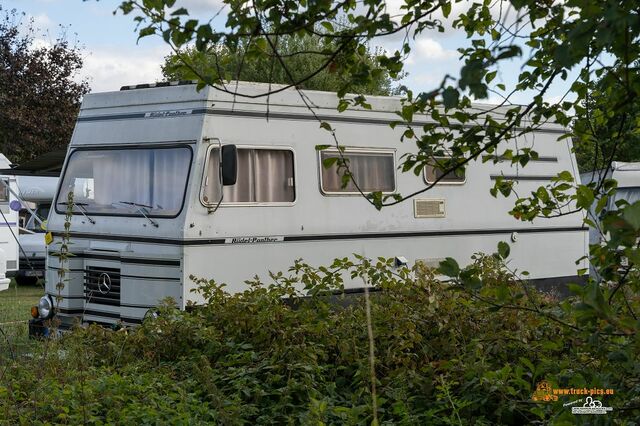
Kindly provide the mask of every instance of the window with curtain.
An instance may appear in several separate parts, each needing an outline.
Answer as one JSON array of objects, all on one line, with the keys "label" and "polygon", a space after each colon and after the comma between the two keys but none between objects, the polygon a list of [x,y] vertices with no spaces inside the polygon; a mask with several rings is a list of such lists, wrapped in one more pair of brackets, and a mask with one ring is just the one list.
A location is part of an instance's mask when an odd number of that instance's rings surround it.
[{"label": "window with curtain", "polygon": [[3,179],[4,185],[0,185],[0,202],[4,203],[9,201],[9,193],[8,189],[9,181],[5,179]]},{"label": "window with curtain", "polygon": [[445,169],[450,167],[446,161],[450,159],[446,157],[433,157],[426,165],[424,169],[424,176],[427,183],[430,184],[434,183],[437,179],[444,175],[444,177],[437,184],[462,184],[466,182],[465,170],[460,168],[445,174],[443,173]]},{"label": "window with curtain", "polygon": [[184,200],[192,155],[191,148],[185,147],[136,149],[75,150],[70,156],[56,204],[56,210],[60,213],[65,211],[68,193],[73,191],[74,199],[79,208],[87,213],[111,215],[141,215],[140,208],[147,216],[162,217],[173,217],[181,211]]},{"label": "window with curtain", "polygon": [[[235,185],[222,186],[223,194],[222,203],[289,203],[295,201],[294,162],[293,151],[281,149],[238,148],[237,180]],[[220,199],[220,190],[219,169],[220,153],[218,148],[211,149],[203,191],[203,202],[208,205],[216,205]]]},{"label": "window with curtain", "polygon": [[330,167],[325,167],[326,160],[334,158],[340,158],[340,154],[335,151],[325,150],[320,152],[321,188],[324,194],[359,194],[354,181],[363,192],[394,192],[396,187],[395,180],[394,152],[381,152],[351,151],[347,149],[342,153],[353,178],[344,188],[341,181],[347,169],[338,166],[339,160],[332,163]]}]

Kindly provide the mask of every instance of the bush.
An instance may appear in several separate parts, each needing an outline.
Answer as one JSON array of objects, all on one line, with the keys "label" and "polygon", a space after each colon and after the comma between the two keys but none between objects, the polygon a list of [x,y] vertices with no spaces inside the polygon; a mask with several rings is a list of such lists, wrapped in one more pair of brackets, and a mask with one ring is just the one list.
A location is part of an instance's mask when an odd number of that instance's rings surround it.
[{"label": "bush", "polygon": [[[215,281],[197,280],[207,304],[180,312],[167,301],[156,316],[135,329],[114,331],[95,326],[80,328],[58,340],[44,342],[38,353],[8,366],[0,379],[0,412],[6,424],[68,423],[159,424],[370,424],[375,421],[386,424],[572,424],[577,421],[633,424],[640,415],[635,402],[639,384],[637,343],[629,336],[600,336],[597,343],[574,331],[562,307],[579,300],[560,302],[527,287],[505,269],[497,257],[477,255],[472,266],[456,273],[475,277],[464,282],[441,283],[430,269],[419,266],[412,270],[393,268],[391,260],[337,259],[331,266],[316,268],[299,261],[286,273],[271,274],[272,283],[267,285],[255,278],[243,293],[230,295]],[[616,389],[616,394],[602,401],[615,409],[607,416],[574,416],[561,398],[554,402],[534,402],[532,397],[542,379],[558,387],[599,387]],[[367,297],[339,295],[345,280],[363,281],[375,286],[369,297],[372,339],[368,337]],[[615,343],[620,353],[606,351]],[[373,372],[369,352],[373,348]]]}]

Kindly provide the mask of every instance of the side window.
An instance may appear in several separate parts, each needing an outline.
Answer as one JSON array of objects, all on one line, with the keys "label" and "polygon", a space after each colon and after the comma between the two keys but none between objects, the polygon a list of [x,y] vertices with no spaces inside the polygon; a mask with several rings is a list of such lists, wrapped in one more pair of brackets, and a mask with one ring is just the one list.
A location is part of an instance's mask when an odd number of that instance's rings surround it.
[{"label": "side window", "polygon": [[[444,174],[443,172],[447,167],[446,161],[449,158],[443,157],[435,157],[424,167],[424,175],[425,181],[429,184],[433,183]],[[460,169],[447,173],[437,184],[463,184],[466,180],[465,171],[461,169]]]},{"label": "side window", "polygon": [[320,151],[321,192],[325,194],[359,194],[353,179],[363,192],[372,192],[379,191],[389,193],[394,192],[396,188],[395,175],[395,155],[393,151],[371,151],[346,149],[342,154],[353,177],[344,188],[342,184],[342,179],[346,171],[344,167],[338,167],[338,161],[334,161],[329,168],[325,168],[326,160],[334,158],[340,158],[339,152],[335,150],[326,150]]},{"label": "side window", "polygon": [[2,185],[0,185],[0,203],[5,203],[9,201],[9,197],[8,184],[8,180],[4,179],[3,178],[3,182],[8,186]]},{"label": "side window", "polygon": [[[290,203],[295,201],[294,162],[294,156],[292,150],[278,149],[246,148],[238,148],[238,166],[236,185],[223,186],[223,204],[242,203]],[[210,154],[208,159],[207,172],[204,183],[202,201],[207,205],[216,205],[220,198],[219,167],[219,148],[210,149]]]}]

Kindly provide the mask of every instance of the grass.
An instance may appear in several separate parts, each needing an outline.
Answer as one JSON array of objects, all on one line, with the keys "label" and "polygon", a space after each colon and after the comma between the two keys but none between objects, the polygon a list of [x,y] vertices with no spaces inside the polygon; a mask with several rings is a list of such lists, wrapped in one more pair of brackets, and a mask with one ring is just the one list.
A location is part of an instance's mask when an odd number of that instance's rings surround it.
[{"label": "grass", "polygon": [[37,304],[40,298],[44,293],[44,288],[40,285],[26,286],[18,286],[13,279],[9,288],[10,289],[0,292],[0,360],[9,353],[21,352],[21,349],[26,348],[29,343],[28,336],[28,320],[31,318],[30,311],[31,306]]}]

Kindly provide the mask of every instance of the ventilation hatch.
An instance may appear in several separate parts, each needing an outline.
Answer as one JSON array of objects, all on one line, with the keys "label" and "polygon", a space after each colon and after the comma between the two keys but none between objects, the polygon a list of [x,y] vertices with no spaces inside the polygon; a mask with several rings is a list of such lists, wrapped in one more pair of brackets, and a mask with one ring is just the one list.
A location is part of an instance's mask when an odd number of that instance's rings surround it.
[{"label": "ventilation hatch", "polygon": [[445,200],[441,199],[414,199],[414,214],[415,218],[440,218],[445,217]]}]

